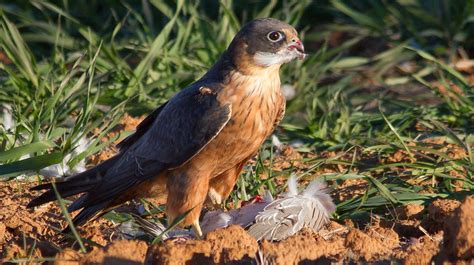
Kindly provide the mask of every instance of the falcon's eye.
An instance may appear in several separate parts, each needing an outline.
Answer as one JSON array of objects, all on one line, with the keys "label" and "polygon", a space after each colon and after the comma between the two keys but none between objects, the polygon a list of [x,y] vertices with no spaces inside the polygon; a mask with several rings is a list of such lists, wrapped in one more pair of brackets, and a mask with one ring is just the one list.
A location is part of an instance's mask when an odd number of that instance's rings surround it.
[{"label": "falcon's eye", "polygon": [[275,31],[271,31],[273,32],[268,33],[267,37],[270,41],[275,42],[277,42],[283,39],[283,34],[279,33],[281,32]]}]

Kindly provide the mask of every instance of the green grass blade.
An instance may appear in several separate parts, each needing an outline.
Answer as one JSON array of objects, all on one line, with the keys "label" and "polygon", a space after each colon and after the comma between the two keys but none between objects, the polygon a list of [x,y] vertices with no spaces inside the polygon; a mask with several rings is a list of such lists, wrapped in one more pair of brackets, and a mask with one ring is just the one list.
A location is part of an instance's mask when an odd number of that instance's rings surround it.
[{"label": "green grass blade", "polygon": [[144,77],[146,73],[152,65],[160,51],[166,43],[169,36],[174,26],[183,6],[184,0],[178,0],[176,10],[174,15],[170,21],[166,25],[160,33],[155,39],[151,45],[150,49],[145,57],[135,69],[133,79],[129,83],[125,93],[127,97],[131,96],[135,92],[137,87]]},{"label": "green grass blade", "polygon": [[381,105],[379,105],[379,110],[384,120],[389,127],[392,132],[393,132],[404,148],[410,156],[411,157],[413,158],[414,157],[412,153],[408,147],[405,143],[405,142],[399,134],[396,129],[388,119],[383,112],[381,108]]},{"label": "green grass blade", "polygon": [[58,203],[63,215],[65,218],[72,232],[80,247],[81,251],[81,252],[85,253],[86,249],[82,241],[82,239],[76,229],[73,222],[71,217],[65,205],[63,200],[60,195],[54,182],[51,182],[54,192],[57,198]]},{"label": "green grass blade", "polygon": [[39,152],[43,152],[50,148],[54,146],[54,143],[51,141],[41,141],[37,142],[10,149],[6,151],[0,152],[0,162],[4,162],[18,159],[19,158],[24,155]]},{"label": "green grass blade", "polygon": [[0,165],[0,176],[15,173],[19,174],[20,173],[28,171],[36,171],[48,166],[60,163],[63,158],[63,152],[53,152],[53,153],[42,155],[21,160],[6,164]]}]

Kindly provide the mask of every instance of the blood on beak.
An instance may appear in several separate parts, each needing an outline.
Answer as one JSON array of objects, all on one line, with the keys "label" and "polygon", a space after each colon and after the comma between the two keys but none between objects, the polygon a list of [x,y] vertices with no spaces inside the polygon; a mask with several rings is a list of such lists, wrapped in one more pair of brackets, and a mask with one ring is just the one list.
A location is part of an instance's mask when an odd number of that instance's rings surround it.
[{"label": "blood on beak", "polygon": [[304,52],[304,47],[302,43],[299,39],[296,38],[291,40],[289,45],[288,46],[288,50],[294,51],[298,53],[298,59],[303,60],[306,56],[306,54]]}]

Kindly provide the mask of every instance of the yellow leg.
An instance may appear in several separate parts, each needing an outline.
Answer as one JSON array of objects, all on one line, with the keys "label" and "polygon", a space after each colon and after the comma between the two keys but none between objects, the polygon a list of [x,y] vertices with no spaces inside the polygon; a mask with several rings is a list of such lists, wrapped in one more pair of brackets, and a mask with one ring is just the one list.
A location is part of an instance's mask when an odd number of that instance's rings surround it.
[{"label": "yellow leg", "polygon": [[199,224],[199,220],[195,220],[194,222],[193,220],[192,227],[195,233],[197,238],[199,239],[203,239],[203,234],[201,228]]}]

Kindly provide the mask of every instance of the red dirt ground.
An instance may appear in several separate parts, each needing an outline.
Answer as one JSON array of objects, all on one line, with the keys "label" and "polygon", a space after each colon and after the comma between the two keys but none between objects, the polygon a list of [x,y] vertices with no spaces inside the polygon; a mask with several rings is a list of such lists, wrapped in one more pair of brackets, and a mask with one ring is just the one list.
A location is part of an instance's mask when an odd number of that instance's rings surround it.
[{"label": "red dirt ground", "polygon": [[[343,224],[333,221],[324,229],[317,234],[306,229],[280,242],[257,242],[242,228],[235,226],[209,233],[204,240],[168,241],[154,245],[138,240],[126,240],[117,229],[117,225],[105,219],[98,219],[79,229],[81,237],[96,243],[85,242],[87,253],[81,253],[77,244],[58,235],[57,231],[66,225],[60,209],[55,202],[32,209],[26,209],[25,205],[38,193],[27,190],[38,182],[12,181],[0,183],[0,262],[12,261],[30,263],[48,262],[58,264],[187,264],[246,264],[250,263],[265,264],[282,264],[344,262],[367,262],[394,261],[410,264],[424,264],[450,262],[467,264],[474,262],[474,233],[470,232],[474,224],[474,196],[468,197],[462,202],[454,200],[439,199],[426,206],[416,205],[405,205],[394,210],[396,221],[384,221],[374,215],[370,224],[358,225],[347,219]],[[364,180],[347,180],[340,183],[332,194],[337,200],[342,201],[363,193],[368,185]],[[287,147],[273,163],[274,171],[280,171],[291,167],[296,171],[305,169],[305,165],[298,161],[302,155]],[[444,152],[453,157],[464,156],[463,150],[441,142],[433,142],[432,144],[446,145]],[[108,158],[116,151],[111,147],[91,158],[90,162],[94,164]],[[123,121],[129,127],[119,126],[118,130],[132,130],[140,120],[126,116]],[[317,173],[340,172],[347,170],[343,165],[329,165]],[[410,159],[405,152],[401,151],[388,158],[392,162]],[[339,154],[332,152],[324,152],[319,157],[334,157]],[[315,155],[305,154],[306,159]],[[283,183],[285,179],[276,181]]]},{"label": "red dirt ground", "polygon": [[138,264],[148,261],[158,264],[200,264],[239,263],[256,259],[267,264],[288,264],[306,261],[375,261],[396,260],[410,264],[428,264],[430,260],[474,261],[474,233],[470,232],[474,224],[474,196],[467,197],[463,202],[448,200],[437,200],[427,207],[428,211],[424,220],[419,220],[417,216],[423,210],[421,206],[408,205],[397,209],[400,218],[398,224],[412,225],[411,230],[418,230],[419,224],[432,224],[423,227],[427,233],[417,237],[410,237],[397,227],[396,223],[383,223],[374,218],[371,224],[358,228],[350,221],[342,224],[332,221],[319,235],[307,230],[301,231],[296,235],[280,242],[263,242],[259,244],[240,227],[235,226],[209,233],[204,240],[190,240],[183,242],[167,241],[161,244],[151,245],[143,241],[133,240],[121,240],[113,224],[105,219],[97,220],[80,229],[82,236],[100,244],[96,246],[86,243],[89,252],[85,254],[78,253],[78,246],[61,239],[52,227],[63,228],[65,225],[59,209],[54,202],[35,209],[26,209],[25,204],[34,196],[27,189],[35,183],[19,182],[0,182],[0,199],[3,203],[0,207],[0,257],[3,261],[24,259],[39,260],[43,257],[55,257],[57,264]]}]

